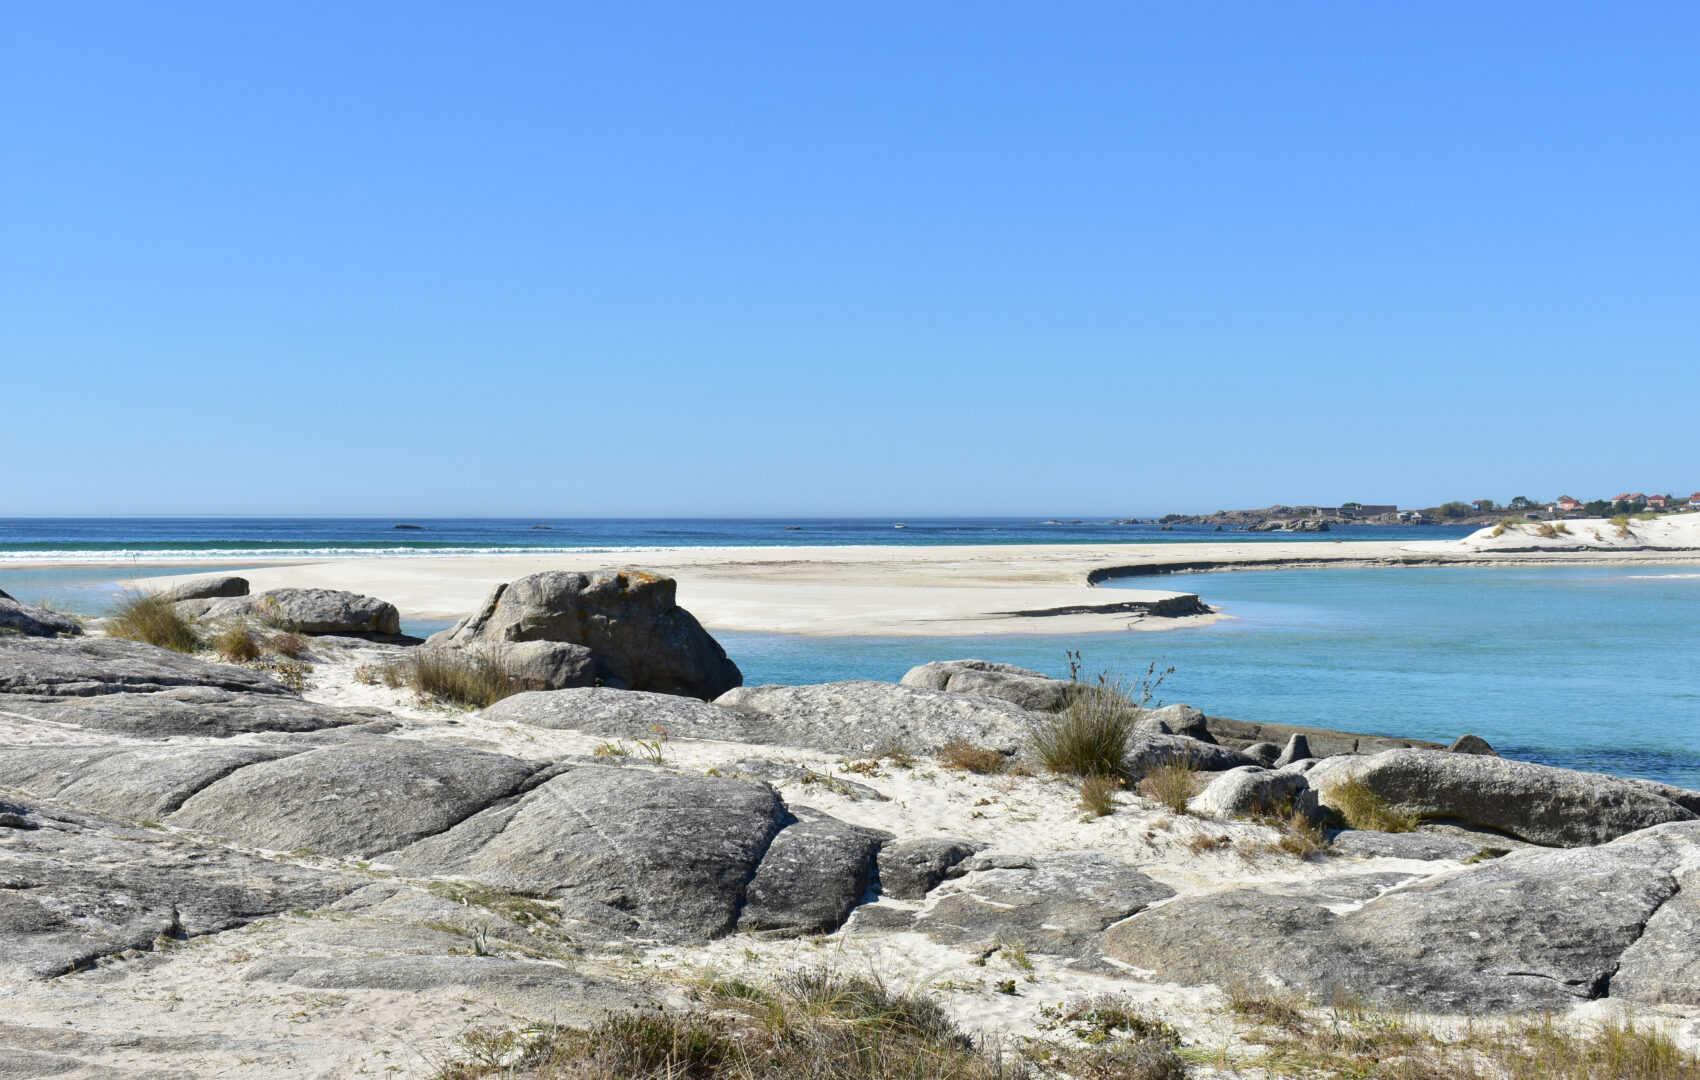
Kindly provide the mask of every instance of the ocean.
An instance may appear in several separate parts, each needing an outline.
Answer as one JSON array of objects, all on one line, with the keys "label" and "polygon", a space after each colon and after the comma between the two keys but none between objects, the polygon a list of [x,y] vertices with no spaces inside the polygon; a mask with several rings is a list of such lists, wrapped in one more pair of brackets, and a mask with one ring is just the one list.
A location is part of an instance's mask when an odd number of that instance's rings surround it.
[{"label": "ocean", "polygon": [[[1162,586],[1193,591],[1234,617],[1211,626],[1158,632],[961,638],[840,638],[741,633],[717,634],[752,684],[898,678],[912,665],[939,659],[979,656],[1064,675],[1068,649],[1082,652],[1087,667],[1141,675],[1151,663],[1174,669],[1157,692],[1164,702],[1186,701],[1216,715],[1447,741],[1466,731],[1483,737],[1511,757],[1700,787],[1700,576],[1677,568],[1413,568],[1198,573],[1161,579]],[[1079,521],[996,520],[910,521],[899,531],[889,520],[635,521],[483,520],[343,521],[169,518],[0,521],[0,588],[26,601],[47,600],[67,610],[99,615],[125,580],[164,562],[194,561],[197,572],[242,568],[244,559],[406,554],[434,555],[759,545],[1064,543],[1452,538],[1470,529],[1339,529],[1327,534],[1257,534]],[[41,561],[118,554],[133,561],[124,569],[45,570]],[[405,629],[424,634],[445,624],[409,619]],[[1108,584],[1151,588],[1150,578]]]}]

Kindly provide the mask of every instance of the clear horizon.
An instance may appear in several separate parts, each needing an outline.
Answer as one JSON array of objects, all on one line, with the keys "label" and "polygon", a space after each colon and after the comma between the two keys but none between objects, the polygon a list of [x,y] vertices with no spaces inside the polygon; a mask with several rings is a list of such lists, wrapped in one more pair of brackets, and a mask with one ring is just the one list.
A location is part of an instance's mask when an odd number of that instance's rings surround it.
[{"label": "clear horizon", "polygon": [[1210,6],[825,10],[756,5],[578,9],[525,2],[478,14],[449,4],[134,7],[96,3],[13,9],[0,82],[12,167],[0,172],[0,357],[14,465],[0,471],[0,517],[1031,517],[1031,505],[1096,506],[1104,518],[1361,500],[1419,507],[1448,499],[1579,496],[1700,489],[1700,245],[1695,8],[1685,5]]}]

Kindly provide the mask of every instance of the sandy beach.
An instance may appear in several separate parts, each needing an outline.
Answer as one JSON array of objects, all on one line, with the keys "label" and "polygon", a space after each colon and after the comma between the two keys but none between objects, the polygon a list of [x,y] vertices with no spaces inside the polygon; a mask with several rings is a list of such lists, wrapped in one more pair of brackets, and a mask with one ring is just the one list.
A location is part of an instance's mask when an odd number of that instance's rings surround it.
[{"label": "sandy beach", "polygon": [[[1700,564],[1700,514],[1631,523],[1627,533],[1602,520],[1570,522],[1567,533],[1546,537],[1532,530],[1482,531],[1457,541],[1265,541],[1161,544],[808,547],[741,547],[624,553],[441,557],[370,557],[264,565],[245,572],[256,592],[282,587],[316,587],[349,590],[387,599],[412,619],[456,619],[473,609],[495,584],[545,570],[641,569],[671,576],[679,581],[679,600],[710,629],[804,634],[910,636],[1012,634],[1070,634],[1199,626],[1232,613],[1167,615],[1166,610],[1188,611],[1194,594],[1175,576],[1208,571],[1319,568],[1503,565]],[[1149,576],[1152,588],[1099,588],[1102,581]],[[172,577],[145,579],[148,587],[165,587]]]}]

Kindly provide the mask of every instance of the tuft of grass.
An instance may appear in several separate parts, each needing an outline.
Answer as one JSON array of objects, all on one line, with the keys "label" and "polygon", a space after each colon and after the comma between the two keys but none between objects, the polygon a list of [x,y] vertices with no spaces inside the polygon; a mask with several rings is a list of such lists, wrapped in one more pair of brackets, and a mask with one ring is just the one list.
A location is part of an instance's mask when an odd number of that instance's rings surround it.
[{"label": "tuft of grass", "polygon": [[258,659],[261,653],[261,646],[245,622],[238,621],[226,627],[213,637],[211,646],[221,659],[228,663],[250,663]]},{"label": "tuft of grass", "polygon": [[302,661],[289,659],[279,659],[271,667],[271,674],[278,682],[297,693],[303,693],[309,686],[307,677],[314,671],[313,665]]},{"label": "tuft of grass", "polygon": [[268,648],[279,655],[291,659],[297,659],[308,650],[309,644],[305,638],[293,632],[275,634],[267,643]]},{"label": "tuft of grass", "polygon": [[1123,786],[1119,779],[1109,776],[1089,776],[1082,780],[1079,787],[1080,807],[1091,817],[1104,817],[1113,814],[1117,806],[1116,796]]},{"label": "tuft of grass", "polygon": [[109,636],[139,641],[181,653],[194,653],[199,647],[200,643],[192,622],[177,609],[168,594],[154,593],[132,589],[121,593],[114,613],[106,624],[106,631]]},{"label": "tuft of grass", "polygon": [[1007,758],[997,750],[977,746],[964,740],[955,740],[941,747],[938,755],[940,763],[946,768],[982,774],[994,774],[1004,772],[1009,764]]},{"label": "tuft of grass", "polygon": [[1541,537],[1550,539],[1558,537],[1558,531],[1551,523],[1542,522],[1537,524],[1535,532]]},{"label": "tuft of grass", "polygon": [[1276,850],[1302,860],[1309,860],[1323,853],[1327,846],[1327,835],[1322,825],[1299,810],[1294,810],[1274,824],[1279,836],[1274,845]]},{"label": "tuft of grass", "polygon": [[1028,735],[1037,760],[1052,772],[1084,779],[1090,777],[1124,777],[1126,773],[1126,752],[1139,716],[1140,709],[1125,693],[1121,684],[1104,675],[1095,691],[1074,694],[1064,710],[1037,718]]},{"label": "tuft of grass", "polygon": [[1609,519],[1609,523],[1617,528],[1619,535],[1625,537],[1631,535],[1630,520],[1628,514],[1618,514]]},{"label": "tuft of grass", "polygon": [[1196,763],[1187,755],[1147,768],[1141,782],[1141,795],[1179,815],[1186,815],[1188,801],[1197,793],[1201,786]]},{"label": "tuft of grass", "polygon": [[1568,526],[1563,520],[1552,524],[1551,526],[1555,533],[1568,535],[1570,531]]},{"label": "tuft of grass", "polygon": [[1395,833],[1412,831],[1419,821],[1416,816],[1395,810],[1358,777],[1351,777],[1335,787],[1330,796],[1335,808],[1351,828]]},{"label": "tuft of grass", "polygon": [[395,688],[406,686],[423,698],[475,708],[484,708],[514,694],[545,688],[541,683],[518,676],[503,662],[499,651],[483,652],[417,648],[408,651],[405,657],[390,662],[383,675],[386,685]]}]

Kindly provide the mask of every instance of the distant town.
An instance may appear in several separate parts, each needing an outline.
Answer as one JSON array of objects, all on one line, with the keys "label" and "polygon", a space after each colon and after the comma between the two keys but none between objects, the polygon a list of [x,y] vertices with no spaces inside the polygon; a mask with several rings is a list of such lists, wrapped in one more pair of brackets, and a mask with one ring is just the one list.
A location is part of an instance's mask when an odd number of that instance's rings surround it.
[{"label": "distant town", "polygon": [[1169,515],[1156,519],[1127,519],[1123,523],[1150,523],[1162,525],[1213,525],[1220,531],[1327,531],[1334,525],[1492,525],[1508,517],[1544,520],[1615,517],[1622,515],[1700,512],[1700,492],[1688,495],[1632,493],[1619,493],[1615,497],[1584,500],[1566,494],[1545,502],[1519,495],[1502,503],[1494,499],[1460,500],[1420,509],[1400,509],[1397,505],[1347,502],[1338,506],[1280,505],[1248,510],[1224,510],[1202,515]]}]

